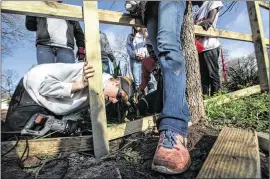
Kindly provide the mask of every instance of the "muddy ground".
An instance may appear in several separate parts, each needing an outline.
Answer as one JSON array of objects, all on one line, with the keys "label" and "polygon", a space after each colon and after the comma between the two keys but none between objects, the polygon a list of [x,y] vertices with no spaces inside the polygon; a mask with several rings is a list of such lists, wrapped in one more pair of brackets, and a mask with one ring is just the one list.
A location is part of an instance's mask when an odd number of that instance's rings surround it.
[{"label": "muddy ground", "polygon": [[[22,170],[15,161],[2,160],[1,167],[1,171],[2,179],[16,179],[23,178],[27,179],[38,178],[54,178],[59,179],[62,177],[66,179],[83,178],[118,178],[135,179],[142,178],[153,179],[151,178],[161,179],[165,178],[172,179],[176,178],[187,179],[194,179],[197,175],[217,138],[219,131],[212,128],[204,124],[198,124],[190,128],[188,139],[189,143],[188,147],[192,158],[192,165],[184,174],[171,176],[160,174],[151,170],[151,165],[158,139],[158,135],[153,131],[149,131],[142,133],[134,134],[125,138],[121,141],[119,150],[112,152],[101,160],[97,161],[91,152],[83,153],[62,154],[60,159],[48,162],[42,167],[38,167],[31,169],[26,169]],[[262,152],[260,154],[261,160],[262,178],[269,178],[269,156]]]}]

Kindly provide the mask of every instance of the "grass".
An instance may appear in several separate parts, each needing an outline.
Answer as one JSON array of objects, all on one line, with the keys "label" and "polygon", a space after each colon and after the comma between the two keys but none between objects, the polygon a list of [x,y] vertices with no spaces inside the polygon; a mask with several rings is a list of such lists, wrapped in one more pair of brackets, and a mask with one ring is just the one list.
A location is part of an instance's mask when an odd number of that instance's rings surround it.
[{"label": "grass", "polygon": [[219,128],[226,126],[231,127],[236,127],[246,129],[251,129],[255,130],[259,132],[269,132],[269,108],[270,104],[269,99],[269,95],[266,93],[262,93],[242,98],[220,105],[217,105],[217,102],[212,102],[207,104],[205,108],[207,117],[207,121],[212,125]]}]

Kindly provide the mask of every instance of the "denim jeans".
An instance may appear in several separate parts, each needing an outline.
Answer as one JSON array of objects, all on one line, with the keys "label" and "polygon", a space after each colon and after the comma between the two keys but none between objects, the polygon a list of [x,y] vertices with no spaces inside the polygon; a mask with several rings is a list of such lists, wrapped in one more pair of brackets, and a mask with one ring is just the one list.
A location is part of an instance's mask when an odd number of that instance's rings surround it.
[{"label": "denim jeans", "polygon": [[110,74],[111,74],[110,63],[109,65],[109,60],[103,60],[102,58],[102,72],[104,72]]},{"label": "denim jeans", "polygon": [[160,1],[149,7],[147,7],[147,17],[146,26],[155,52],[160,62],[163,75],[163,109],[160,116],[159,125],[159,131],[166,130],[170,130],[183,136],[187,136],[188,122],[190,119],[190,113],[185,94],[186,84],[186,77],[184,57],[180,39],[181,28],[185,7],[185,2],[179,1]]},{"label": "denim jeans", "polygon": [[75,58],[73,50],[68,48],[56,47],[52,46],[38,45],[37,48],[37,60],[38,64],[51,63],[75,63]]},{"label": "denim jeans", "polygon": [[141,61],[133,60],[130,61],[131,65],[131,69],[134,81],[135,84],[137,88],[138,88],[141,83],[141,77],[142,69],[142,65]]},{"label": "denim jeans", "polygon": [[155,78],[153,74],[150,75],[151,78],[147,86],[148,90],[147,94],[148,92],[148,94],[155,91],[156,89],[157,91],[157,80],[156,82]]}]

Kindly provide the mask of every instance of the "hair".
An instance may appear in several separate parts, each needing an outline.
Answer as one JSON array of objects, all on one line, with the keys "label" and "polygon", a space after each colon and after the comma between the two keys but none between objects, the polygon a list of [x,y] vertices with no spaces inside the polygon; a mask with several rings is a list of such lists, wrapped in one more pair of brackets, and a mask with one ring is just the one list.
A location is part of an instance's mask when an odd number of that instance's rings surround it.
[{"label": "hair", "polygon": [[[114,78],[110,78],[109,80],[116,83],[116,87],[120,88],[120,78],[118,77]],[[124,90],[122,88],[122,99],[125,103],[128,102],[129,98],[128,100],[128,96]],[[131,78],[124,76],[126,77],[121,77],[127,80],[130,85],[134,82],[133,81]]]},{"label": "hair", "polygon": [[[132,35],[135,36],[138,31],[137,32],[136,27],[132,27]],[[147,32],[146,28],[142,28],[143,38],[146,39],[146,30]]]}]

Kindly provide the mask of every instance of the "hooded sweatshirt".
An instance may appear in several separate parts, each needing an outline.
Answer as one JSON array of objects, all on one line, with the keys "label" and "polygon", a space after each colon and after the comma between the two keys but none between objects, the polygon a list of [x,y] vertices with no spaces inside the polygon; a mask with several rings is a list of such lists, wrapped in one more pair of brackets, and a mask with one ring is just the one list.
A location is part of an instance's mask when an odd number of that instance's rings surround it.
[{"label": "hooded sweatshirt", "polygon": [[[44,64],[33,67],[30,71],[25,74],[24,77],[23,83],[26,90],[32,99],[38,104],[46,108],[57,115],[64,115],[76,111],[85,107],[89,104],[89,91],[87,87],[79,91],[72,93],[71,91],[73,82],[81,80],[83,77],[83,67],[84,63],[69,64],[61,63],[55,63],[53,64]],[[103,72],[103,88],[108,82],[108,81],[112,76]]]}]

